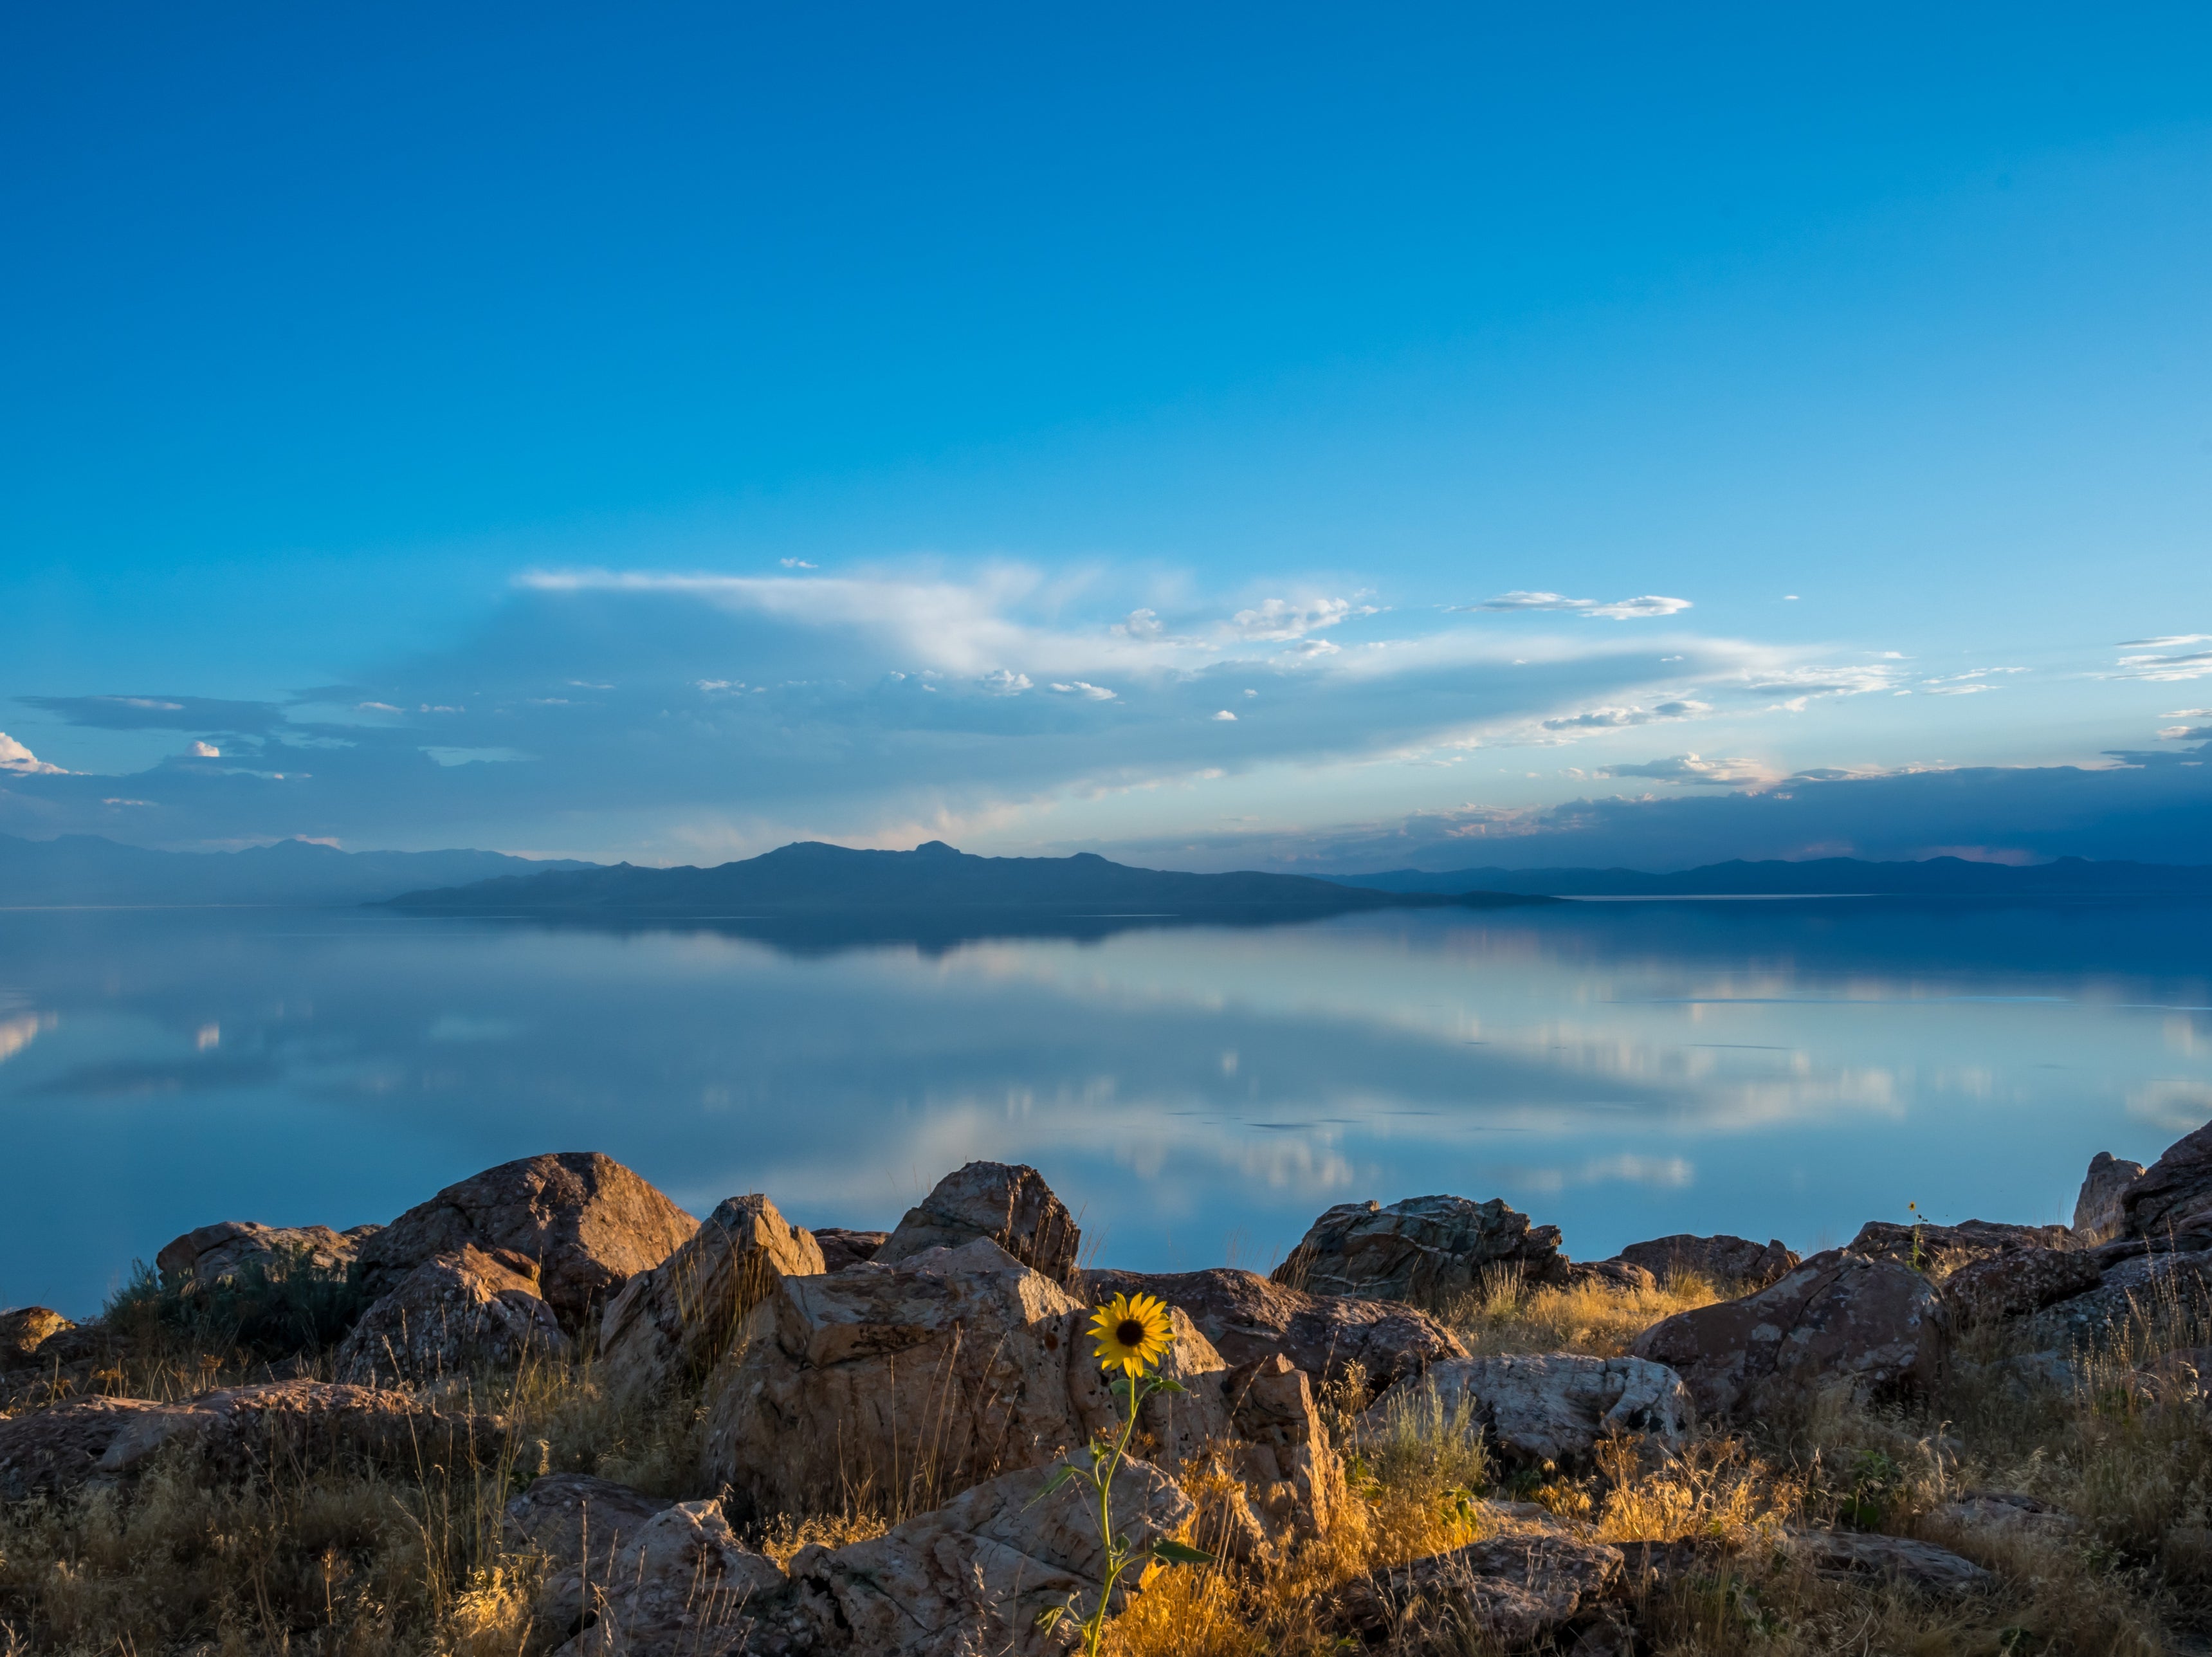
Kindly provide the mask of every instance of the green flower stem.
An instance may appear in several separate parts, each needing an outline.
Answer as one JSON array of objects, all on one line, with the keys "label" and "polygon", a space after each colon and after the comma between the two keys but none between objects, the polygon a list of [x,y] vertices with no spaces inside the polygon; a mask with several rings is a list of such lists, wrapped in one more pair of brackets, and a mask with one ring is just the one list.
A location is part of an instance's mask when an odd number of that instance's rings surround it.
[{"label": "green flower stem", "polygon": [[1097,1657],[1112,1593],[1131,1556],[1114,1531],[1110,1502],[1110,1484],[1130,1443],[1142,1397],[1136,1377],[1115,1385],[1115,1392],[1126,1386],[1128,1406],[1121,1433],[1101,1466],[1094,1451],[1094,1466],[1091,1477],[1098,1498],[1100,1531],[1105,1549],[1106,1567],[1100,1599],[1084,1626],[1085,1657]]}]

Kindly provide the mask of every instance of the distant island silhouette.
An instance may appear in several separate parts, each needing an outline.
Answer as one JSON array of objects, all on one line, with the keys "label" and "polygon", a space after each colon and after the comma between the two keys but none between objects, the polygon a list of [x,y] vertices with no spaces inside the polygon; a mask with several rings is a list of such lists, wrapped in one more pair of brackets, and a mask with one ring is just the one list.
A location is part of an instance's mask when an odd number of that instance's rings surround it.
[{"label": "distant island silhouette", "polygon": [[2212,866],[2150,865],[2123,860],[2097,861],[2069,857],[2041,865],[2013,865],[1945,856],[1914,861],[1875,862],[1850,858],[1723,862],[1678,871],[1656,873],[1624,868],[1465,869],[1443,872],[1403,870],[1330,878],[1366,889],[1405,893],[1447,892],[1469,889],[1567,897],[1601,897],[1848,895],[1954,897],[2065,898],[2212,895]]},{"label": "distant island silhouette", "polygon": [[928,915],[1114,922],[1198,920],[1285,920],[1389,908],[1515,907],[1554,901],[1546,895],[1476,891],[1387,891],[1309,877],[1251,871],[1205,874],[1135,868],[1088,853],[1061,858],[995,858],[966,854],[939,841],[905,852],[854,849],[820,842],[796,842],[757,857],[711,867],[652,868],[627,865],[512,876],[400,895],[384,906],[412,913],[562,919],[750,920]]}]

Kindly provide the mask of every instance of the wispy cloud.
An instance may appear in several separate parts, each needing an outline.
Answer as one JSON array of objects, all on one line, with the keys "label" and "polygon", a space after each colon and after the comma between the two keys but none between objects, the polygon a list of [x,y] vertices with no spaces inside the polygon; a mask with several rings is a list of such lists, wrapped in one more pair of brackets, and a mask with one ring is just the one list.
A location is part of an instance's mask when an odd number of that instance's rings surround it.
[{"label": "wispy cloud", "polygon": [[1460,610],[1502,612],[1527,611],[1574,612],[1589,617],[1623,620],[1668,616],[1693,607],[1690,600],[1656,595],[1646,595],[1608,602],[1572,598],[1552,592],[1516,590],[1474,604],[1454,607]]},{"label": "wispy cloud", "polygon": [[64,774],[63,768],[40,760],[27,746],[3,732],[0,732],[0,771],[20,776]]},{"label": "wispy cloud", "polygon": [[1611,707],[1595,708],[1541,720],[1543,730],[1558,732],[1589,731],[1631,728],[1657,722],[1690,719],[1712,711],[1710,704],[1687,698],[1666,701],[1648,708],[1641,707]]},{"label": "wispy cloud", "polygon": [[2100,676],[2106,678],[2161,683],[2185,682],[2212,676],[2212,649],[2185,650],[2182,646],[2212,643],[2212,634],[2186,634],[2123,641],[2121,649],[2136,648],[2139,653],[2120,656],[2114,668]]},{"label": "wispy cloud", "polygon": [[1268,598],[1257,606],[1237,611],[1231,618],[1231,628],[1240,638],[1257,641],[1295,640],[1351,618],[1378,614],[1377,607],[1344,598],[1320,598],[1303,600]]},{"label": "wispy cloud", "polygon": [[1771,780],[1778,774],[1753,760],[1740,758],[1705,758],[1692,752],[1639,763],[1614,764],[1602,768],[1598,774],[1613,778],[1641,778],[1672,783],[1720,786],[1735,786]]}]

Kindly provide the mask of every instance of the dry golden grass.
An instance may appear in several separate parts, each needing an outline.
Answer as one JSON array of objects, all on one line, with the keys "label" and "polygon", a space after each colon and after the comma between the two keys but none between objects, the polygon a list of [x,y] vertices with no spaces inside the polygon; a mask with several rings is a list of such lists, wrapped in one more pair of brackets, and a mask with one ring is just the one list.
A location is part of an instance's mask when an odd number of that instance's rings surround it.
[{"label": "dry golden grass", "polygon": [[1594,1286],[1564,1288],[1528,1284],[1516,1270],[1496,1274],[1480,1291],[1458,1296],[1433,1309],[1474,1356],[1570,1352],[1604,1357],[1620,1356],[1638,1332],[1673,1314],[1707,1305],[1741,1290],[1684,1272],[1660,1286],[1628,1294]]}]

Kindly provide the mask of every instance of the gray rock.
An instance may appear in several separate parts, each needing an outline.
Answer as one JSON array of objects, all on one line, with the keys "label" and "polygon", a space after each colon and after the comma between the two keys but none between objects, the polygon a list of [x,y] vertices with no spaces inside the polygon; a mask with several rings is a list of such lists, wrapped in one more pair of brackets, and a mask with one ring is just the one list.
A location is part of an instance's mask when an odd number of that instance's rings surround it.
[{"label": "gray rock", "polygon": [[535,1261],[503,1251],[491,1253],[466,1244],[458,1252],[434,1256],[398,1281],[368,1308],[339,1345],[332,1363],[337,1380],[365,1385],[431,1381],[491,1369],[514,1369],[531,1357],[565,1358],[571,1344],[540,1295]]},{"label": "gray rock", "polygon": [[884,1231],[858,1230],[839,1228],[816,1228],[812,1234],[823,1254],[825,1272],[836,1272],[873,1259],[890,1234]]},{"label": "gray rock", "polygon": [[587,1475],[564,1472],[544,1475],[508,1502],[503,1513],[502,1531],[510,1547],[536,1550],[546,1557],[546,1574],[537,1600],[539,1620],[552,1629],[572,1626],[581,1618],[588,1595],[595,1585],[602,1593],[613,1580],[615,1558],[645,1521],[675,1504],[669,1499],[647,1496],[628,1487]]},{"label": "gray rock", "polygon": [[1801,1263],[1798,1255],[1776,1239],[1764,1244],[1726,1234],[1707,1236],[1677,1234],[1630,1245],[1620,1251],[1618,1259],[1650,1272],[1663,1284],[1680,1271],[1688,1271],[1717,1284],[1762,1289]]},{"label": "gray rock", "polygon": [[2003,1535],[2024,1535],[2062,1541],[2080,1533],[2080,1520],[2040,1500],[2021,1493],[1974,1490],[1933,1508],[1932,1517],[1963,1530],[1988,1532]]},{"label": "gray rock", "polygon": [[1938,1598],[1959,1598],[1991,1586],[1996,1580],[1989,1570],[1950,1551],[1925,1542],[1890,1536],[1850,1532],[1819,1531],[1791,1533],[1785,1539],[1786,1551],[1821,1574],[1839,1578],[1870,1576],[1889,1580]]},{"label": "gray rock", "polygon": [[2085,1243],[2098,1244],[2110,1241],[2124,1235],[2127,1217],[2121,1199],[2126,1188],[2146,1171],[2141,1163],[2115,1158],[2109,1152],[2099,1151],[2089,1162],[2074,1211],[2072,1229]]},{"label": "gray rock", "polygon": [[1352,1365],[1358,1365],[1371,1391],[1378,1391],[1439,1361],[1468,1356],[1459,1339],[1434,1319],[1401,1302],[1306,1294],[1249,1272],[1219,1268],[1174,1275],[1096,1270],[1082,1273],[1080,1297],[1096,1306],[1117,1293],[1148,1293],[1185,1312],[1230,1365],[1244,1365],[1278,1353],[1322,1386],[1341,1381]]},{"label": "gray rock", "polygon": [[2021,1316],[2098,1287],[2103,1274],[2097,1259],[2088,1251],[2030,1247],[2010,1249],[1972,1261],[1942,1280],[1942,1290],[1962,1320],[1985,1322]]},{"label": "gray rock", "polygon": [[2154,1164],[2123,1187],[2116,1200],[2122,1214],[2121,1233],[2157,1242],[2173,1235],[2207,1229],[2203,1212],[2212,1206],[2212,1122],[2171,1144]]},{"label": "gray rock", "polygon": [[786,1578],[771,1560],[740,1544],[714,1501],[671,1504],[641,1520],[611,1561],[605,1583],[588,1583],[584,1599],[588,1626],[557,1650],[556,1657],[690,1657],[738,1648],[757,1624],[758,1611],[786,1592]]},{"label": "gray rock", "polygon": [[2212,1314],[2212,1249],[2174,1252],[2147,1252],[2123,1258],[2106,1268],[2096,1288],[2055,1302],[2039,1313],[2028,1326],[2052,1346],[2101,1345],[2119,1330],[2131,1326],[2143,1331]]},{"label": "gray rock", "polygon": [[1510,1464],[1541,1468],[1586,1465],[1600,1440],[1619,1434],[1653,1437],[1671,1449],[1686,1439],[1692,1403],[1680,1377],[1664,1365],[1635,1357],[1605,1358],[1575,1354],[1466,1358],[1447,1361],[1383,1393],[1364,1414],[1362,1424],[1381,1427],[1417,1399],[1425,1408],[1430,1399],[1447,1418],[1465,1404],[1501,1457]]},{"label": "gray rock", "polygon": [[1412,1198],[1385,1207],[1373,1201],[1335,1205],[1321,1216],[1272,1277],[1275,1282],[1310,1293],[1433,1303],[1481,1288],[1504,1272],[1515,1272],[1531,1283],[1563,1283],[1570,1263],[1559,1252],[1560,1234],[1556,1227],[1535,1226],[1499,1199],[1480,1203],[1450,1195]]},{"label": "gray rock", "polygon": [[1876,1221],[1867,1223],[1847,1247],[1854,1253],[1911,1266],[1936,1278],[1944,1278],[1977,1261],[2014,1250],[2031,1248],[2074,1250],[2085,1247],[2069,1228],[2057,1225],[2027,1226],[1970,1219],[1955,1226],[1900,1224]]},{"label": "gray rock", "polygon": [[536,1264],[541,1294],[568,1334],[580,1336],[629,1278],[660,1264],[694,1235],[697,1222],[635,1173],[598,1152],[542,1155],[500,1165],[446,1188],[368,1240],[357,1255],[360,1279],[371,1296],[381,1296],[428,1259],[469,1246],[518,1255]]},{"label": "gray rock", "polygon": [[699,1381],[721,1360],[737,1328],[775,1280],[786,1276],[819,1274],[825,1269],[822,1251],[810,1232],[787,1221],[765,1196],[757,1193],[726,1199],[685,1243],[659,1266],[632,1277],[607,1304],[599,1331],[600,1372],[606,1385],[618,1394],[652,1395]]},{"label": "gray rock", "polygon": [[1034,1168],[980,1161],[970,1162],[940,1181],[921,1205],[910,1210],[871,1258],[875,1264],[893,1265],[931,1248],[957,1247],[977,1239],[988,1239],[1024,1264],[1064,1285],[1072,1281],[1080,1248],[1080,1233],[1066,1208]]},{"label": "gray rock", "polygon": [[225,1221],[197,1229],[173,1240],[158,1252],[155,1261],[163,1285],[175,1287],[187,1283],[212,1284],[237,1275],[251,1266],[274,1273],[301,1261],[319,1271],[335,1275],[351,1266],[362,1245],[382,1229],[370,1224],[340,1232],[322,1225],[278,1229],[253,1222]]},{"label": "gray rock", "polygon": [[[1087,1338],[1088,1308],[987,1239],[890,1263],[879,1259],[831,1275],[782,1278],[749,1316],[728,1357],[707,1381],[706,1479],[731,1486],[738,1516],[828,1510],[857,1494],[891,1512],[927,1508],[1003,1472],[1045,1464],[1115,1419],[1115,1406]],[[1157,1446],[1153,1456],[1172,1472],[1233,1433],[1221,1386],[1229,1367],[1185,1315],[1176,1314],[1174,1343],[1160,1368],[1189,1390],[1185,1395],[1155,1394],[1140,1422]]]},{"label": "gray rock", "polygon": [[1801,1411],[1823,1389],[1841,1388],[1864,1402],[1926,1392],[1940,1379],[1948,1354],[1950,1314],[1935,1286],[1909,1266],[1833,1249],[1809,1259],[1777,1283],[1753,1296],[1676,1314],[1641,1332],[1631,1345],[1634,1355],[1667,1365],[1679,1374],[1702,1412],[1716,1416],[1753,1417]]},{"label": "gray rock", "polygon": [[1655,1290],[1660,1282],[1655,1273],[1643,1266],[1621,1259],[1603,1261],[1571,1264],[1566,1269],[1562,1285],[1569,1289],[1590,1288],[1614,1294],[1631,1294]]},{"label": "gray rock", "polygon": [[[1074,1639],[1072,1618],[1042,1628],[1041,1616],[1075,1601],[1085,1611],[1094,1600],[1104,1565],[1095,1502],[1079,1481],[1071,1481],[1046,1494],[1054,1468],[1042,1466],[995,1478],[875,1539],[836,1550],[806,1548],[791,1561],[791,1590],[765,1603],[744,1650],[750,1657],[818,1657],[849,1653],[860,1657],[1058,1657]],[[1115,1521],[1129,1545],[1140,1552],[1194,1517],[1194,1503],[1164,1472],[1142,1460],[1130,1460],[1115,1478]]]},{"label": "gray rock", "polygon": [[1425,1649],[1440,1643],[1452,1649],[1528,1646],[1556,1635],[1618,1584],[1624,1567],[1621,1550],[1549,1532],[1498,1538],[1355,1578],[1338,1595],[1339,1613],[1345,1624],[1361,1636],[1389,1638],[1394,1649]]}]

